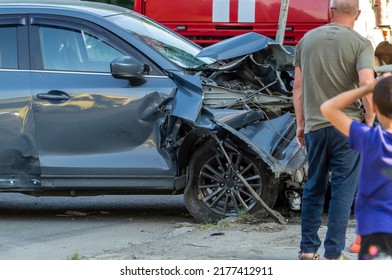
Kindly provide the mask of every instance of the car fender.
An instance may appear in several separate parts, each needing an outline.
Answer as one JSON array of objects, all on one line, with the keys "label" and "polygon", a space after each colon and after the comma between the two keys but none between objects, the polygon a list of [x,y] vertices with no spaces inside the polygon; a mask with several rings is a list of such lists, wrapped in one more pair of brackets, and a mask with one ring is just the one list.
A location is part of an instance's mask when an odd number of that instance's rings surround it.
[{"label": "car fender", "polygon": [[228,133],[232,138],[245,144],[253,153],[261,158],[270,168],[275,175],[275,177],[279,177],[283,173],[292,174],[297,170],[303,167],[306,162],[306,155],[304,150],[300,148],[296,141],[295,134],[296,127],[294,117],[289,113],[285,114],[272,120],[266,120],[249,124],[238,130],[216,119],[215,122],[220,128]]}]

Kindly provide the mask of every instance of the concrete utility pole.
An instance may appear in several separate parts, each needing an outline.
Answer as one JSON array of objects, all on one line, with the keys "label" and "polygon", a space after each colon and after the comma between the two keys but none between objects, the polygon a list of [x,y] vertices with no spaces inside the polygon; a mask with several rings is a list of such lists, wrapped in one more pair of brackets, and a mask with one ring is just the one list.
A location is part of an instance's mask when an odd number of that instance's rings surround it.
[{"label": "concrete utility pole", "polygon": [[275,41],[276,40],[281,46],[283,44],[285,31],[286,27],[287,18],[288,14],[289,4],[290,0],[282,0],[280,11],[279,19],[278,28]]}]

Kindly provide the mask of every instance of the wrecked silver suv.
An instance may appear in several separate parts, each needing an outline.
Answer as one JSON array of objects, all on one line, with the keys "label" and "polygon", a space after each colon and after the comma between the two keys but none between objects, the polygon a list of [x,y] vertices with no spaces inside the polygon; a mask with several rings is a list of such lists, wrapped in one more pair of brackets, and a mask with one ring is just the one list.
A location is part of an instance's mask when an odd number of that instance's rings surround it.
[{"label": "wrecked silver suv", "polygon": [[305,155],[295,142],[295,122],[292,109],[291,90],[292,54],[266,37],[251,33],[203,49],[149,19],[124,8],[91,2],[17,0],[0,2],[0,37],[8,39],[0,42],[0,191],[22,193],[35,196],[72,196],[114,194],[184,194],[185,203],[191,214],[200,221],[215,221],[228,216],[238,215],[239,211],[253,212],[261,208],[273,207],[279,194],[287,187],[300,185],[304,178]]}]

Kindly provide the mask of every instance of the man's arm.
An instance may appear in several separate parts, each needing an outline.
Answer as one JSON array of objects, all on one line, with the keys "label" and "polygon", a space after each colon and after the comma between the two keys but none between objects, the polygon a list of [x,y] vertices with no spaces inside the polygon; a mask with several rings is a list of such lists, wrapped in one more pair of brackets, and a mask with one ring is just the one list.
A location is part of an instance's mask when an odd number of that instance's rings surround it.
[{"label": "man's arm", "polygon": [[295,112],[297,128],[296,137],[297,137],[297,141],[300,147],[305,148],[304,133],[305,121],[303,113],[302,96],[302,74],[300,68],[301,67],[296,66],[295,69],[295,75],[293,89],[293,103]]},{"label": "man's arm", "polygon": [[321,105],[320,110],[324,117],[341,132],[345,135],[349,137],[350,126],[353,120],[343,112],[343,109],[353,103],[357,100],[364,97],[369,94],[373,92],[374,87],[377,81],[373,79],[373,82],[362,87],[344,92],[326,101]]},{"label": "man's arm", "polygon": [[[372,98],[372,94],[369,94],[363,97],[362,96],[362,101],[365,111],[365,122],[368,126],[372,126],[374,122],[375,118],[375,114],[373,106]],[[363,69],[358,72],[359,78],[359,83],[360,87],[362,87],[373,83],[375,79],[374,76],[374,71],[371,69],[366,68],[368,69]]]}]

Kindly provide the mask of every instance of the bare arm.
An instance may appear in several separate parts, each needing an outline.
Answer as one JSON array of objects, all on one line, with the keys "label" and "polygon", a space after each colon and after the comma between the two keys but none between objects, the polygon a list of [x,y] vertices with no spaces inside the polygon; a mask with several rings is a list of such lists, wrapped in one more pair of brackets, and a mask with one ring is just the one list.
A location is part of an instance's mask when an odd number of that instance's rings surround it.
[{"label": "bare arm", "polygon": [[[362,97],[362,101],[365,111],[365,123],[370,126],[372,126],[374,122],[375,118],[375,114],[373,106],[372,98],[372,94],[368,94]],[[371,69],[363,69],[358,72],[359,78],[359,83],[361,87],[368,85],[373,83],[375,79],[374,76],[374,71]]]},{"label": "bare arm", "polygon": [[373,79],[373,82],[362,87],[344,92],[326,101],[322,104],[320,108],[321,112],[326,119],[330,122],[341,132],[345,135],[349,137],[350,126],[353,120],[343,112],[343,109],[353,103],[357,100],[363,97],[372,93],[375,85],[378,82]]},{"label": "bare arm", "polygon": [[305,147],[304,134],[305,121],[303,113],[302,96],[302,74],[300,69],[297,65],[295,68],[295,76],[293,88],[293,101],[296,119],[297,127],[297,134],[296,132],[297,141],[301,148]]}]

